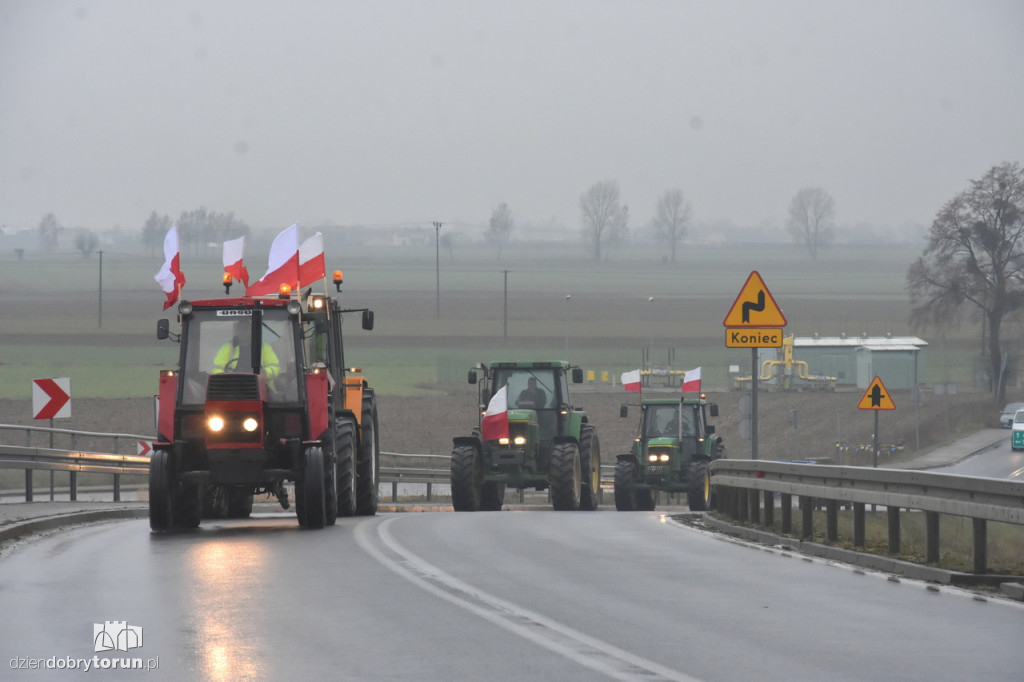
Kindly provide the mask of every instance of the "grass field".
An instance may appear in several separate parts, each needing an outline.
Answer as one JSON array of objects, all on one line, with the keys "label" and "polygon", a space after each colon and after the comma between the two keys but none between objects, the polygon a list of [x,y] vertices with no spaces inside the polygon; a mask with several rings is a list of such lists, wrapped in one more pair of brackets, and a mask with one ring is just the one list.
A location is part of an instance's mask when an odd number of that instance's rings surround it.
[{"label": "grass field", "polygon": [[[672,351],[676,368],[702,367],[707,385],[727,385],[729,364],[749,367],[749,349],[725,349],[722,321],[751,271],[758,270],[788,319],[787,335],[912,334],[904,282],[907,267],[921,248],[836,246],[814,262],[803,250],[787,245],[688,245],[676,264],[667,264],[652,250],[611,251],[607,262],[593,263],[582,244],[507,248],[500,261],[490,248],[458,246],[453,253],[441,252],[438,270],[433,247],[346,248],[342,257],[333,258],[328,240],[328,268],[345,270],[344,305],[375,309],[376,330],[364,333],[355,323],[346,339],[348,364],[363,367],[381,394],[416,395],[421,384],[462,380],[469,365],[495,357],[568,359],[589,369],[617,373],[641,366],[643,348],[650,347],[653,364],[666,364]],[[0,398],[22,399],[30,396],[32,378],[70,376],[74,397],[128,397],[152,395],[159,369],[175,365],[177,346],[155,340],[155,320],[174,315],[161,312],[163,295],[152,277],[163,261],[161,255],[104,253],[102,276],[97,255],[27,253],[22,261],[0,253]],[[921,334],[929,343],[926,382],[971,382],[980,332],[975,323],[937,335]],[[182,296],[193,298],[223,297],[219,252],[196,260],[186,252],[181,259],[188,282]],[[263,257],[249,256],[250,270],[259,277]]]}]

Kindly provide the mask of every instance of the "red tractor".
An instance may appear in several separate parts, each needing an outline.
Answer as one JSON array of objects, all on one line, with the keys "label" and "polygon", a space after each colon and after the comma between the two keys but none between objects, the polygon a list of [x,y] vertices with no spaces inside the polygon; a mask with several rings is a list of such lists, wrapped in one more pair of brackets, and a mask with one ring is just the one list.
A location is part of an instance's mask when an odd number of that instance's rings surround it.
[{"label": "red tractor", "polygon": [[373,312],[367,309],[341,310],[335,298],[307,293],[299,298],[284,292],[277,298],[238,297],[215,300],[184,300],[178,306],[181,334],[172,333],[167,319],[158,320],[157,338],[181,342],[178,369],[161,371],[157,419],[158,433],[150,465],[150,527],[159,532],[197,527],[203,518],[245,518],[251,514],[254,494],[274,495],[284,509],[290,508],[286,482],[293,482],[296,514],[300,525],[315,530],[335,523],[337,516],[370,515],[377,513],[379,462],[378,418],[374,393],[357,368],[345,367],[341,325],[346,313],[361,313],[362,329],[373,329]]}]

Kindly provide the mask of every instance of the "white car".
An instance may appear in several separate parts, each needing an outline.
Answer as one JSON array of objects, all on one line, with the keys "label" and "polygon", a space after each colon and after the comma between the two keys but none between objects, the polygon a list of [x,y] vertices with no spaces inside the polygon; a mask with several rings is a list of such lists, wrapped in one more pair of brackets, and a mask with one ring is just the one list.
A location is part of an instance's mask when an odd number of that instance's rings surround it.
[{"label": "white car", "polygon": [[1015,402],[1011,403],[1008,403],[1004,408],[1000,416],[1000,423],[1003,428],[1011,428],[1015,415],[1019,410],[1024,409],[1024,403],[1020,402]]}]

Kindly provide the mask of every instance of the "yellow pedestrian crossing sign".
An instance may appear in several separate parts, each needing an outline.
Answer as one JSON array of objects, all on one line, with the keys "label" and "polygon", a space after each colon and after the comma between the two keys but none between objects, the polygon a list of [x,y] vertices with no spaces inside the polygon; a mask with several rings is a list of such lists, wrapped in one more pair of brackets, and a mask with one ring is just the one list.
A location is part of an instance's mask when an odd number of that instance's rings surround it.
[{"label": "yellow pedestrian crossing sign", "polygon": [[781,327],[786,326],[786,319],[758,272],[752,271],[724,320],[724,326],[730,328],[758,328]]},{"label": "yellow pedestrian crossing sign", "polygon": [[876,376],[866,391],[858,404],[858,409],[875,410],[894,410],[895,406],[889,393],[886,389],[880,378]]}]

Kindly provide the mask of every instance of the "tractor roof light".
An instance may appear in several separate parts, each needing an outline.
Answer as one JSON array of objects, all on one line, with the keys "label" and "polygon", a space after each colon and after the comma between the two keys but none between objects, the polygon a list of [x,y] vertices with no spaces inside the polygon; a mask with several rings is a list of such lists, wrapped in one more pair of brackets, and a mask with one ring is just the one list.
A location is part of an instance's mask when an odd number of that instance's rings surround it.
[{"label": "tractor roof light", "polygon": [[333,273],[333,283],[335,284],[337,292],[341,292],[341,286],[343,282],[343,272],[340,270],[335,270]]},{"label": "tractor roof light", "polygon": [[224,271],[222,281],[225,288],[225,295],[230,294],[230,289],[232,285],[233,281],[232,275]]},{"label": "tractor roof light", "polygon": [[186,317],[191,315],[193,311],[193,305],[191,301],[187,300],[182,300],[178,307],[178,311],[181,316]]},{"label": "tractor roof light", "polygon": [[298,316],[301,312],[301,304],[296,300],[291,300],[287,305],[286,309],[289,314],[293,316]]},{"label": "tractor roof light", "polygon": [[284,283],[280,285],[278,297],[281,299],[287,299],[291,297],[292,288],[290,284]]},{"label": "tractor roof light", "polygon": [[313,295],[309,298],[308,309],[310,312],[317,311],[322,311],[326,309],[326,296],[322,295]]}]

